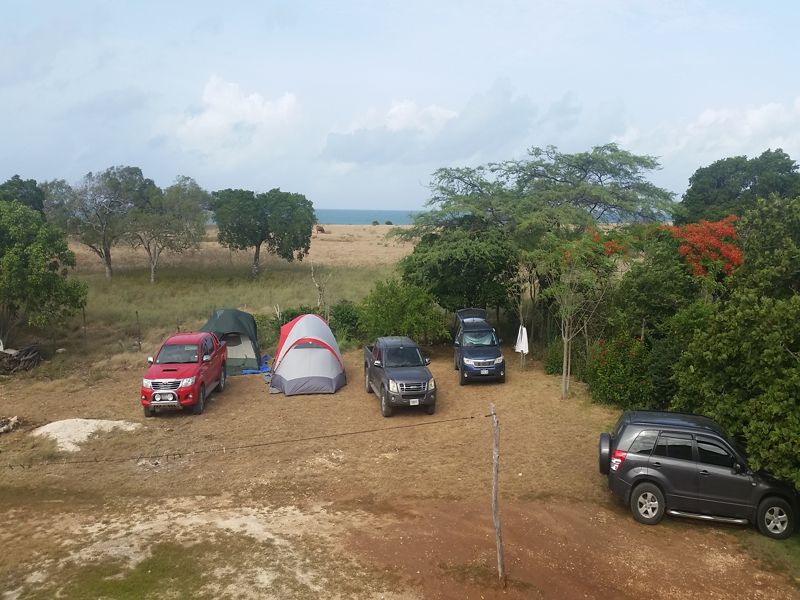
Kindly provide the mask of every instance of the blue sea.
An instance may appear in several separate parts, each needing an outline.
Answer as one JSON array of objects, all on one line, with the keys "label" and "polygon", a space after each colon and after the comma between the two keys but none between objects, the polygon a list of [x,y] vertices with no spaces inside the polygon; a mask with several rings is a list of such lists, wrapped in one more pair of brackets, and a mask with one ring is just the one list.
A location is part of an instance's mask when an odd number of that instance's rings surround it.
[{"label": "blue sea", "polygon": [[323,224],[336,224],[340,225],[349,224],[357,225],[366,224],[372,224],[374,220],[381,224],[385,224],[388,221],[395,225],[406,225],[412,223],[414,215],[422,211],[400,210],[354,209],[329,209],[315,208],[315,211],[318,223]]}]

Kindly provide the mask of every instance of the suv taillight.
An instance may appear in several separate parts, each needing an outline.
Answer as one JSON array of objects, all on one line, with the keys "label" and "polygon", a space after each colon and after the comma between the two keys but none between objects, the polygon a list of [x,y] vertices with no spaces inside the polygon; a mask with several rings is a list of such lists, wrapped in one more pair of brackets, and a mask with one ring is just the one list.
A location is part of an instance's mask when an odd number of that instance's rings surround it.
[{"label": "suv taillight", "polygon": [[617,471],[624,461],[626,457],[627,453],[623,451],[619,450],[614,450],[612,454],[610,467],[612,471]]}]

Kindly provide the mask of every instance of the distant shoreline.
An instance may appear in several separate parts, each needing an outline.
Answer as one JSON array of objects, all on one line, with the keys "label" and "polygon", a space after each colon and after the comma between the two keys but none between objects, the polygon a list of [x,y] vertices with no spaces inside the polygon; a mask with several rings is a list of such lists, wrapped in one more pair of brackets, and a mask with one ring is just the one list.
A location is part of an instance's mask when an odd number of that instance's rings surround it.
[{"label": "distant shoreline", "polygon": [[424,211],[415,210],[389,210],[367,209],[330,209],[314,208],[318,223],[330,225],[369,225],[376,221],[382,225],[388,223],[395,225],[407,225],[412,223],[415,215]]}]

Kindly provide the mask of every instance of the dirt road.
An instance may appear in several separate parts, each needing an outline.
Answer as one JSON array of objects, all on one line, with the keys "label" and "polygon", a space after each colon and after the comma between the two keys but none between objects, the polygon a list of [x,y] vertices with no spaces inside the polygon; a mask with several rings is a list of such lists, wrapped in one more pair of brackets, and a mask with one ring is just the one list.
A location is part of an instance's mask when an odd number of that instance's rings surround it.
[{"label": "dirt road", "polygon": [[[380,416],[377,399],[364,391],[359,352],[346,355],[349,384],[334,396],[270,396],[261,376],[232,377],[224,394],[213,397],[204,415],[171,414],[145,420],[136,400],[144,355],[118,355],[109,379],[87,373],[54,382],[4,381],[0,390],[1,412],[18,415],[26,426],[0,438],[0,464],[85,459],[98,462],[3,469],[0,484],[0,548],[0,582],[3,598],[96,597],[127,598],[361,598],[395,600],[425,598],[800,598],[800,592],[790,577],[754,559],[741,545],[754,531],[668,519],[656,528],[636,524],[626,510],[611,499],[595,466],[597,432],[612,425],[617,412],[586,403],[579,388],[570,400],[559,399],[558,381],[531,364],[523,373],[514,362],[506,384],[458,386],[449,352],[436,351],[432,367],[440,389],[438,413],[403,412],[387,420]],[[123,419],[143,423],[136,432],[104,434],[92,439],[76,454],[57,453],[52,443],[26,435],[34,426],[69,417]],[[491,429],[486,414],[490,402],[496,403],[502,427],[501,504],[509,584],[505,591],[497,585],[490,505]]]}]

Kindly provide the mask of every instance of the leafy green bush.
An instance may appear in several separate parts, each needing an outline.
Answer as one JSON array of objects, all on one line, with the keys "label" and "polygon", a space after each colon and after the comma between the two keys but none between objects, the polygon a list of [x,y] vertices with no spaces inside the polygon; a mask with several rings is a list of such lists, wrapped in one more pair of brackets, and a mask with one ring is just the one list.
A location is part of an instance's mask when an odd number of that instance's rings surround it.
[{"label": "leafy green bush", "polygon": [[343,300],[331,306],[330,311],[330,324],[334,334],[341,343],[344,339],[358,341],[362,339],[360,328],[360,321],[358,308],[356,304],[347,300]]},{"label": "leafy green bush", "polygon": [[405,335],[422,344],[431,344],[444,341],[450,338],[445,322],[444,314],[436,305],[429,293],[415,286],[404,283],[396,279],[389,279],[377,283],[359,308],[359,318],[362,329],[367,338],[371,339],[382,336],[393,335]]},{"label": "leafy green bush", "polygon": [[586,370],[586,379],[593,400],[599,403],[618,406],[624,409],[645,409],[654,407],[653,386],[647,375],[650,364],[650,355],[646,346],[638,339],[620,335],[607,342],[601,341],[592,346]]},{"label": "leafy green bush", "polygon": [[[563,356],[563,342],[561,338],[555,338],[547,345],[544,355],[544,369],[547,374],[561,374],[562,370]],[[582,338],[574,338],[571,349],[572,350],[571,375],[577,380],[584,381],[586,374],[586,358],[585,345]]]}]

